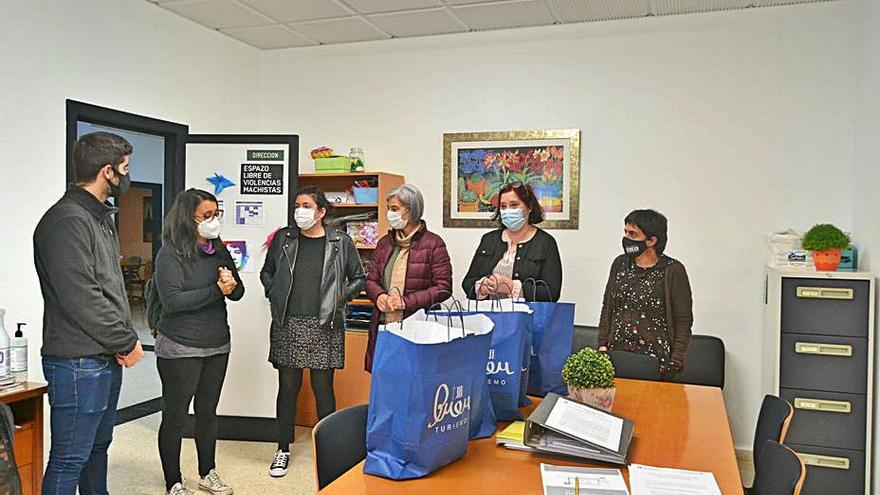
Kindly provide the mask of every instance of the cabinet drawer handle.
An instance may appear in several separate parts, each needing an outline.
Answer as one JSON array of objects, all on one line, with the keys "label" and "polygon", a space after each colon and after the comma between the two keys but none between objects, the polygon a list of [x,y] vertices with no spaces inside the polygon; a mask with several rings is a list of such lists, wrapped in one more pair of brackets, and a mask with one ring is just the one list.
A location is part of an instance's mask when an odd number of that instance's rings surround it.
[{"label": "cabinet drawer handle", "polygon": [[840,344],[830,344],[803,342],[795,342],[795,352],[799,354],[805,354],[840,357],[852,357],[852,346]]},{"label": "cabinet drawer handle", "polygon": [[796,294],[798,298],[819,299],[846,300],[854,300],[854,290],[850,288],[838,288],[816,287],[797,287]]},{"label": "cabinet drawer handle", "polygon": [[796,453],[803,461],[805,465],[819,467],[838,469],[845,470],[849,470],[850,466],[850,460],[847,458],[818,455],[801,453]]},{"label": "cabinet drawer handle", "polygon": [[850,401],[838,401],[802,398],[795,398],[794,403],[794,407],[797,409],[837,413],[850,413],[852,407]]}]

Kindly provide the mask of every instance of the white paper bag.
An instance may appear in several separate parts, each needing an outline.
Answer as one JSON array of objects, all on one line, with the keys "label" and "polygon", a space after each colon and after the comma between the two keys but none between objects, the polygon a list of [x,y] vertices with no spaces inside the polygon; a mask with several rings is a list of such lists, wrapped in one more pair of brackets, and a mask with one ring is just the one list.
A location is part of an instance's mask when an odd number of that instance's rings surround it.
[{"label": "white paper bag", "polygon": [[494,324],[490,318],[481,314],[463,315],[459,313],[433,313],[428,314],[422,309],[401,321],[380,326],[380,331],[386,331],[417,344],[432,344],[445,343],[469,335],[485,335],[493,330]]}]

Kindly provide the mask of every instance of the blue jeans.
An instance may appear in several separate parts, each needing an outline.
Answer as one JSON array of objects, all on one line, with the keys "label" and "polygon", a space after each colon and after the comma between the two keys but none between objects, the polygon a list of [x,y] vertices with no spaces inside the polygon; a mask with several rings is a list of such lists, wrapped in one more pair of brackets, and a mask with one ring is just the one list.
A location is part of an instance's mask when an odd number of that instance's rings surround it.
[{"label": "blue jeans", "polygon": [[86,358],[64,359],[43,357],[43,367],[44,375],[48,383],[48,392],[51,415],[51,447],[48,465],[43,480],[42,495],[75,495],[78,486],[80,495],[107,495],[107,451],[111,442],[122,378],[122,369],[113,358]]}]

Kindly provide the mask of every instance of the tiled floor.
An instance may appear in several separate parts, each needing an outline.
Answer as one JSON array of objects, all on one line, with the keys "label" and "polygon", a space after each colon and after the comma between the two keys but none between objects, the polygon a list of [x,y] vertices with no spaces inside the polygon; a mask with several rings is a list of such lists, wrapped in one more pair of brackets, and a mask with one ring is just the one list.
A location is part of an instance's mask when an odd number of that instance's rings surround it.
[{"label": "tiled floor", "polygon": [[[224,480],[234,488],[237,495],[268,495],[272,494],[311,495],[315,493],[313,458],[310,429],[298,428],[296,442],[291,445],[292,455],[289,474],[283,478],[273,478],[268,475],[268,468],[276,448],[275,444],[250,442],[219,441],[216,454],[217,470]],[[110,453],[108,482],[110,493],[132,495],[160,495],[164,493],[164,482],[158,454],[157,437],[161,416],[157,413],[147,417],[118,426],[115,431]],[[198,478],[196,456],[193,439],[184,439],[181,457],[181,473],[190,480],[188,485],[193,491],[197,491]]]},{"label": "tiled floor", "polygon": [[[288,476],[279,479],[271,478],[266,471],[276,447],[270,443],[218,441],[217,468],[222,477],[235,489],[237,495],[258,495],[281,494],[299,495],[314,494],[315,487],[311,430],[297,427],[297,440],[291,447],[293,455]],[[121,425],[116,428],[110,454],[109,481],[111,493],[136,495],[147,494],[161,495],[164,491],[162,472],[158,456],[157,435],[161,417],[159,413]],[[184,439],[181,460],[183,475],[191,480],[188,485],[195,490],[197,483],[196,453],[192,439]],[[750,484],[753,474],[750,457],[739,452],[737,456],[744,483]]]}]

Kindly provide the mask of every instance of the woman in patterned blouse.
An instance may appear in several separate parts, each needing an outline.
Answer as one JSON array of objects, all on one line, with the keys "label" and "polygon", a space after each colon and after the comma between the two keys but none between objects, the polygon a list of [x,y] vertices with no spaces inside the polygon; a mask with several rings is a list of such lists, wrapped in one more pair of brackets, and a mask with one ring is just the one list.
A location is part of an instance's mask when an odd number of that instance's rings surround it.
[{"label": "woman in patterned blouse", "polygon": [[693,321],[691,289],[684,264],[664,254],[667,241],[667,218],[654,210],[635,210],[625,217],[625,235],[622,240],[624,253],[616,258],[612,264],[605,291],[599,326],[598,350],[618,350],[650,355],[658,359],[662,377],[668,379],[678,374],[685,366]]}]

